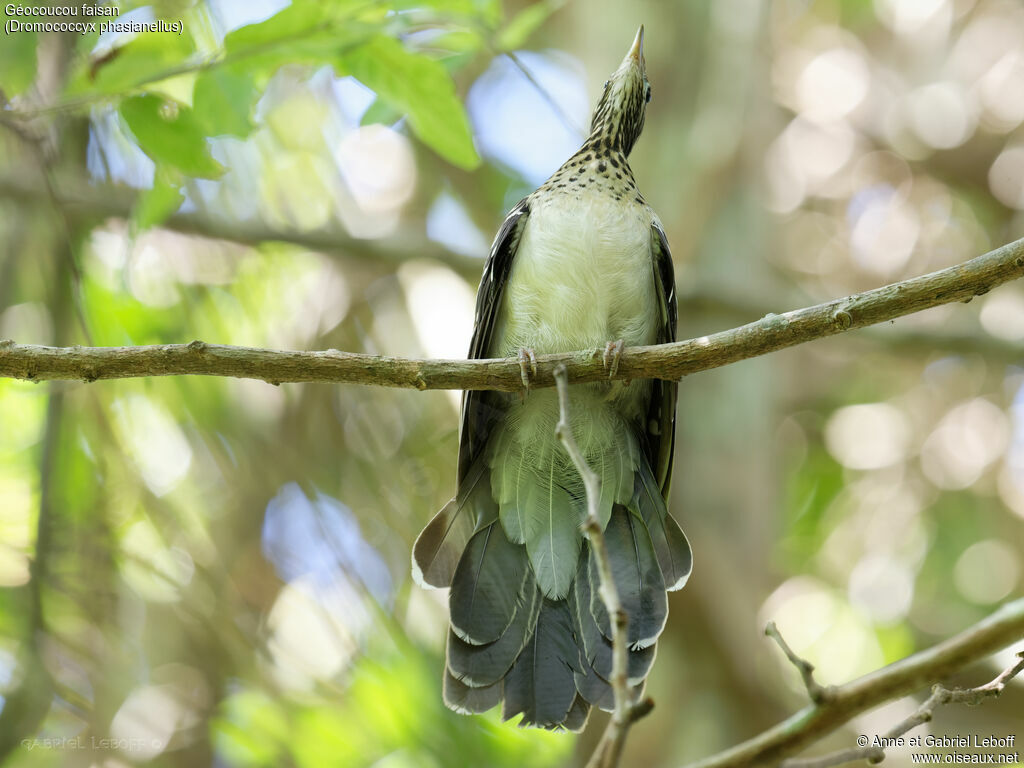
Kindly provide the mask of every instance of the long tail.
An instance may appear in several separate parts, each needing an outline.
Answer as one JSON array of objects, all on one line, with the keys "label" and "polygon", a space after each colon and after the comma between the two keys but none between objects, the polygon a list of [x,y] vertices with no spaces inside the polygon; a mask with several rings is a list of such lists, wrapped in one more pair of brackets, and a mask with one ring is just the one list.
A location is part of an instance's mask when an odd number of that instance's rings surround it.
[{"label": "long tail", "polygon": [[[498,502],[494,502],[483,459],[467,475],[459,494],[423,530],[413,551],[413,571],[419,581],[429,586],[450,586],[451,627],[449,631],[443,696],[448,707],[463,713],[481,713],[501,703],[504,720],[523,713],[519,724],[576,731],[584,727],[592,706],[610,711],[614,704],[610,681],[612,668],[612,627],[598,591],[599,578],[595,559],[586,541],[551,552],[553,546],[542,540],[549,554],[538,558],[521,536],[509,535],[500,483],[496,483]],[[631,494],[618,490],[608,512],[604,533],[614,580],[629,620],[629,684],[641,689],[655,657],[656,642],[667,620],[667,591],[681,588],[689,575],[692,559],[687,539],[667,510],[661,492],[643,455],[630,451]],[[576,498],[561,488],[566,497],[554,512],[563,517],[575,516]],[[537,507],[532,491],[530,504],[522,504],[524,517]],[[566,570],[570,577],[556,577]],[[552,488],[549,499],[560,489]]]}]

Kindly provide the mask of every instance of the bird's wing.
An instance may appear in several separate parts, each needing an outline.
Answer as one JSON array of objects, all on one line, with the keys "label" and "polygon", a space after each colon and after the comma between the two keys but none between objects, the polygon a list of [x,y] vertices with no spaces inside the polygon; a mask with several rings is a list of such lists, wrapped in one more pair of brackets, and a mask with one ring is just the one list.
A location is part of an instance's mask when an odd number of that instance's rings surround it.
[{"label": "bird's wing", "polygon": [[[678,384],[673,381],[654,380],[652,392],[646,423],[646,441],[645,449],[655,478],[666,501],[668,497],[674,452],[675,417]],[[651,252],[660,320],[656,342],[660,344],[675,341],[678,315],[673,263],[666,235],[659,221],[652,223]]]},{"label": "bird's wing", "polygon": [[[504,290],[523,231],[528,219],[528,198],[524,198],[509,213],[497,233],[484,268],[477,296],[475,324],[468,357],[472,359],[484,358],[488,355]],[[458,478],[460,484],[485,444],[494,423],[503,410],[495,393],[487,391],[467,391],[463,393]]]},{"label": "bird's wing", "polygon": [[[494,426],[504,411],[503,395],[490,391],[467,391],[463,393],[457,491],[455,497],[437,513],[419,535],[413,548],[412,571],[415,579],[423,585],[442,588],[450,586],[463,552],[475,532],[498,516],[491,494],[489,471],[480,455]],[[528,214],[527,197],[514,207],[500,227],[485,265],[477,298],[476,321],[469,352],[470,360],[488,356],[504,289]],[[450,683],[453,698],[461,696],[460,680],[454,678]],[[491,699],[467,698],[466,708]]]},{"label": "bird's wing", "polygon": [[[669,495],[674,451],[675,416],[678,385],[675,381],[654,380],[644,430],[641,439],[650,467],[640,466],[636,477],[637,493],[634,499],[636,509],[646,524],[663,574],[666,590],[680,589],[686,582],[692,568],[692,553],[685,535],[667,510],[666,504]],[[656,219],[652,226],[652,262],[660,312],[660,323],[657,336],[657,343],[673,342],[676,337],[677,309],[672,260],[664,230]]]}]

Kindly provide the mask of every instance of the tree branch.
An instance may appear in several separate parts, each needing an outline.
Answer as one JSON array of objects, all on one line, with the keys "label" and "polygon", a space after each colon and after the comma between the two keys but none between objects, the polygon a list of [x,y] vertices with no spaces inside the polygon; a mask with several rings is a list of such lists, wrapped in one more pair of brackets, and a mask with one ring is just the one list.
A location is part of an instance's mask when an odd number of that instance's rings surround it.
[{"label": "tree branch", "polygon": [[[308,352],[268,350],[201,343],[141,347],[57,348],[16,344],[12,341],[0,341],[0,376],[30,380],[74,379],[87,380],[173,375],[209,375],[261,379],[272,383],[320,381],[424,389],[486,389],[517,392],[522,386],[519,360],[419,360],[366,355],[333,350]],[[953,267],[810,307],[767,317],[743,326],[694,339],[662,345],[626,348],[613,379],[651,378],[670,380],[858,328],[876,324],[954,301],[966,302],[1024,274],[1024,238]],[[553,370],[560,364],[566,365],[570,382],[589,382],[608,379],[601,349],[537,356],[537,374],[531,377],[531,387],[553,386]]]},{"label": "tree branch", "polygon": [[787,658],[797,669],[800,674],[810,699],[816,704],[820,704],[827,700],[830,695],[830,690],[817,682],[813,675],[814,667],[811,663],[797,655],[783,638],[774,621],[768,623],[765,629],[765,634],[773,639],[779,646]]},{"label": "tree branch", "polygon": [[[477,281],[483,265],[483,259],[456,253],[438,244],[411,233],[399,234],[379,239],[352,238],[342,227],[327,227],[315,230],[283,229],[269,226],[262,222],[238,222],[204,213],[174,213],[156,228],[181,234],[253,247],[270,242],[279,242],[337,257],[394,267],[415,259],[430,259],[440,262],[470,281]],[[1001,360],[1017,361],[1024,352],[1024,345],[990,336],[907,329],[898,334],[888,331],[872,334],[871,340],[902,351],[945,351],[953,354],[977,354]],[[116,184],[94,184],[72,174],[57,174],[54,179],[54,197],[65,208],[69,217],[109,218],[130,220],[140,193]],[[704,313],[714,312],[740,318],[766,314],[767,308],[763,303],[699,291],[678,292],[680,303]],[[0,176],[0,197],[17,202],[49,203],[48,190],[34,180],[29,168]]]},{"label": "tree branch", "polygon": [[[821,703],[811,704],[784,721],[743,743],[690,765],[685,768],[735,768],[776,763],[803,750],[857,715],[888,701],[907,695],[931,683],[944,678],[1024,637],[1024,598],[1006,604],[987,618],[948,640],[841,686],[829,689],[829,694]],[[1005,678],[1001,677],[981,689],[993,687]]]},{"label": "tree branch", "polygon": [[932,695],[912,714],[865,746],[840,750],[817,757],[785,760],[779,768],[828,768],[862,760],[877,763],[885,759],[885,749],[898,744],[901,737],[917,726],[932,720],[935,710],[942,705],[960,703],[975,706],[1000,695],[1008,682],[1024,670],[1024,652],[1018,652],[1016,662],[987,684],[967,689],[960,688],[948,689],[938,684],[934,685]]},{"label": "tree branch", "polygon": [[613,624],[613,659],[611,679],[615,704],[612,717],[598,745],[587,764],[587,768],[615,768],[619,763],[627,735],[632,724],[650,712],[653,707],[653,701],[634,702],[628,683],[628,616],[622,605],[612,574],[610,561],[599,517],[600,479],[587,463],[573,436],[569,419],[569,399],[567,370],[564,365],[559,365],[554,372],[559,401],[560,415],[555,432],[575,465],[583,480],[587,505],[587,516],[582,526],[597,563],[600,580],[599,593]]},{"label": "tree branch", "polygon": [[[320,230],[276,229],[257,222],[239,223],[202,213],[174,213],[160,224],[161,228],[189,235],[253,246],[269,242],[281,242],[322,253],[357,257],[369,261],[395,266],[415,258],[428,258],[440,261],[464,276],[478,277],[484,260],[457,254],[435,243],[418,238],[415,243],[403,243],[401,238],[368,240],[350,237],[342,228]],[[141,193],[113,184],[93,184],[73,175],[56,176],[54,183],[55,199],[71,218],[80,217],[130,219]],[[48,191],[26,170],[0,176],[0,197],[21,201],[49,202]]]}]

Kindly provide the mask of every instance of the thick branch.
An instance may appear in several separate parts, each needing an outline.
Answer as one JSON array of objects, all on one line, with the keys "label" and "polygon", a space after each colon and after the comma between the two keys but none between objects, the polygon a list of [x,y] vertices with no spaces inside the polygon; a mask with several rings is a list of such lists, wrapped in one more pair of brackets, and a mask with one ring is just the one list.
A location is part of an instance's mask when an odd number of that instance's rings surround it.
[{"label": "thick branch", "polygon": [[[295,352],[204,344],[108,348],[53,348],[0,342],[0,376],[32,380],[69,379],[87,380],[170,375],[211,375],[261,379],[273,383],[323,381],[424,389],[488,389],[510,391],[521,389],[521,368],[518,360],[418,360],[372,356],[337,351]],[[857,328],[869,326],[953,301],[967,301],[1024,274],[1024,238],[957,266],[815,306],[766,317],[737,328],[694,339],[663,345],[626,348],[613,378],[622,379],[656,378],[670,380]],[[555,366],[565,364],[572,382],[607,380],[602,349],[538,356],[536,375],[531,377],[531,387],[552,386]]]},{"label": "thick branch", "polygon": [[845,749],[816,757],[785,760],[780,768],[827,768],[865,760],[875,764],[885,759],[885,749],[890,745],[898,743],[900,738],[914,728],[932,720],[935,710],[946,704],[964,704],[975,706],[1000,695],[1009,681],[1024,670],[1024,652],[1019,652],[1016,662],[987,684],[967,689],[960,688],[948,689],[938,684],[934,685],[932,695],[910,715],[879,736],[876,743],[869,742],[867,746]]},{"label": "thick branch", "polygon": [[1024,598],[1005,605],[984,620],[938,645],[880,669],[844,685],[829,689],[829,695],[819,704],[812,704],[772,728],[741,744],[691,765],[686,768],[736,768],[777,763],[785,758],[798,753],[859,714],[888,701],[899,698],[946,677],[1024,637]]},{"label": "thick branch", "polygon": [[[483,260],[458,254],[439,245],[408,234],[400,234],[382,239],[360,239],[352,237],[339,227],[316,230],[280,229],[258,222],[240,223],[202,213],[175,213],[160,224],[160,228],[202,238],[253,246],[268,242],[281,242],[329,255],[393,266],[415,259],[431,259],[441,262],[469,280],[478,280]],[[140,193],[114,184],[98,185],[67,174],[56,177],[55,198],[71,217],[130,219]],[[910,329],[895,335],[890,331],[872,336],[872,340],[900,350],[980,354],[988,358],[1017,361],[1023,352],[1021,344],[985,335],[949,334],[933,331],[922,332]],[[679,294],[680,302],[702,313],[713,311],[740,318],[754,316],[767,311],[763,304],[699,292]],[[33,180],[36,176],[27,169],[0,175],[0,199],[49,203],[48,193],[43,185]]]}]

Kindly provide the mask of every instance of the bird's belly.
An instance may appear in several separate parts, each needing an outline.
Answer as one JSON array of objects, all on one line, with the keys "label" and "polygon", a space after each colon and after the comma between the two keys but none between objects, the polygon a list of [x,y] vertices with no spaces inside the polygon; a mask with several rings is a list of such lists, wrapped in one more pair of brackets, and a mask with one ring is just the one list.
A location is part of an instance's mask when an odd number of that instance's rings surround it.
[{"label": "bird's belly", "polygon": [[497,356],[513,356],[521,347],[531,348],[538,354],[599,347],[610,341],[623,340],[627,346],[654,343],[659,318],[651,253],[651,223],[641,207],[603,199],[587,203],[569,194],[532,209],[505,287],[491,353]]}]

